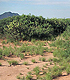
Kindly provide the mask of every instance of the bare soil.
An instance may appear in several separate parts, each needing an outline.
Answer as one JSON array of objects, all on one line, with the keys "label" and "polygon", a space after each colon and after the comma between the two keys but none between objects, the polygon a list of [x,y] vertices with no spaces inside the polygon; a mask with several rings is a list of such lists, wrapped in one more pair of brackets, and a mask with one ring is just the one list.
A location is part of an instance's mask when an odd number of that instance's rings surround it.
[{"label": "bare soil", "polygon": [[[10,66],[9,66],[8,62],[3,60],[0,60],[0,63],[2,63],[2,66],[0,66],[0,80],[17,80],[16,76],[17,78],[17,74],[18,76],[21,72],[24,76],[26,76],[28,72],[33,70],[33,68],[37,67],[35,66],[44,67],[42,66],[46,64],[46,63],[50,64],[47,62],[45,62],[39,61],[39,57],[45,57],[46,59],[53,58],[53,54],[51,53],[46,54],[48,55],[43,56],[39,55],[35,56],[26,56],[26,59],[20,60],[21,59],[17,57],[15,58],[10,58],[6,57],[6,59],[11,60],[17,60],[19,63],[19,65],[13,66],[14,65]],[[32,63],[31,60],[34,59],[35,59],[37,63]],[[28,62],[28,65],[23,65],[23,62],[26,62],[24,61]]]},{"label": "bare soil", "polygon": [[[53,58],[53,53],[45,53],[44,56],[38,55],[37,56],[36,55],[33,55],[33,56],[25,56],[25,59],[22,60],[19,57],[15,57],[15,56],[14,57],[5,57],[6,60],[0,60],[0,63],[2,63],[2,66],[0,66],[0,80],[18,80],[17,77],[20,73],[22,73],[21,78],[22,76],[26,76],[28,72],[33,70],[33,68],[35,68],[36,66],[38,66],[42,68],[44,64],[45,65],[47,63],[49,67],[54,66],[52,65],[50,66],[50,63],[48,62],[39,61],[39,59],[40,57],[45,57],[47,61],[49,58]],[[15,66],[12,65],[11,67],[9,64],[6,60],[15,60],[18,61],[19,65],[15,65]],[[70,80],[70,75],[67,76],[62,76],[52,80]],[[0,48],[2,48],[3,47],[2,40],[0,40]],[[6,44],[4,46],[6,46],[9,47],[9,45],[13,46],[14,47],[14,44],[10,43],[10,44]],[[32,61],[30,60],[35,59],[37,63],[32,63]],[[28,65],[23,65],[23,62],[28,62]],[[48,43],[46,43],[48,48],[51,48],[49,47]],[[26,41],[24,43],[28,43]],[[16,46],[19,47],[19,46]],[[50,43],[50,42],[49,42]]]}]

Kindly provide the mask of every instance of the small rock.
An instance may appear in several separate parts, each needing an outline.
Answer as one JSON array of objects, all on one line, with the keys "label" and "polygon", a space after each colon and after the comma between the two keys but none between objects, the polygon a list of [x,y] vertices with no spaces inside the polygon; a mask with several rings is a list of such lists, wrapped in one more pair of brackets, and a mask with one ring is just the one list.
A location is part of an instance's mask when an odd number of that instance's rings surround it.
[{"label": "small rock", "polygon": [[62,76],[67,76],[67,72],[62,72]]},{"label": "small rock", "polygon": [[8,76],[12,75],[10,74],[6,75]]},{"label": "small rock", "polygon": [[38,73],[41,75],[43,75],[43,72]]}]

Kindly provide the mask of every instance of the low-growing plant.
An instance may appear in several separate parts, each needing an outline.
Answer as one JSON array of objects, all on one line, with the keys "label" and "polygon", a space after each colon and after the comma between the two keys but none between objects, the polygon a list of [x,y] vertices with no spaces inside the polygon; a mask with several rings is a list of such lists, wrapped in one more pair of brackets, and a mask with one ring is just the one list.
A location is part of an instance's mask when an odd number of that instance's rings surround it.
[{"label": "low-growing plant", "polygon": [[32,52],[29,53],[32,57],[33,53]]},{"label": "low-growing plant", "polygon": [[12,61],[8,61],[8,63],[11,65],[9,66],[14,65],[18,65],[18,62],[13,60]]},{"label": "low-growing plant", "polygon": [[3,39],[2,44],[6,44],[6,43]]},{"label": "low-growing plant", "polygon": [[21,72],[20,75],[23,75]]},{"label": "low-growing plant", "polygon": [[26,80],[32,80],[32,76],[31,75],[27,75],[26,78]]},{"label": "low-growing plant", "polygon": [[25,80],[25,77],[23,75],[22,80]]},{"label": "low-growing plant", "polygon": [[2,66],[1,62],[0,65],[1,66]]},{"label": "low-growing plant", "polygon": [[50,62],[50,65],[52,65],[52,62]]},{"label": "low-growing plant", "polygon": [[18,74],[17,79],[21,79],[21,78]]},{"label": "low-growing plant", "polygon": [[7,46],[3,46],[3,49],[7,48],[5,47]]},{"label": "low-growing plant", "polygon": [[25,62],[22,64],[27,65],[28,65],[28,62]]},{"label": "low-growing plant", "polygon": [[22,44],[18,41],[16,41],[14,42],[15,46],[18,45],[20,46]]},{"label": "low-growing plant", "polygon": [[2,59],[2,55],[0,55],[0,59]]},{"label": "low-growing plant", "polygon": [[49,62],[54,60],[51,58],[48,59]]},{"label": "low-growing plant", "polygon": [[62,75],[62,71],[60,67],[55,65],[54,67],[50,68],[49,69],[50,74],[51,73],[52,78],[55,78]]},{"label": "low-growing plant", "polygon": [[36,63],[36,60],[34,59],[30,60],[34,63]]},{"label": "low-growing plant", "polygon": [[52,80],[52,78],[51,73],[48,72],[45,77],[46,79],[47,80]]},{"label": "low-growing plant", "polygon": [[46,68],[48,66],[44,65],[42,66]]},{"label": "low-growing plant", "polygon": [[38,66],[33,69],[33,70],[37,76],[38,76],[40,72],[40,68]]},{"label": "low-growing plant", "polygon": [[53,62],[59,62],[59,59],[55,58],[53,58]]},{"label": "low-growing plant", "polygon": [[9,57],[10,56],[10,52],[9,48],[5,47],[5,49],[3,51],[2,55],[4,56],[8,56]]},{"label": "low-growing plant", "polygon": [[31,39],[31,42],[34,43],[36,42],[36,39]]},{"label": "low-growing plant", "polygon": [[33,73],[29,71],[28,74],[32,75],[31,74]]},{"label": "low-growing plant", "polygon": [[39,61],[41,61],[41,59],[43,58],[39,57]]},{"label": "low-growing plant", "polygon": [[21,61],[23,58],[24,60],[24,54],[20,54]]},{"label": "low-growing plant", "polygon": [[44,64],[47,66],[48,66],[48,63]]},{"label": "low-growing plant", "polygon": [[0,55],[2,55],[3,50],[0,48]]},{"label": "low-growing plant", "polygon": [[41,69],[44,70],[44,68]]},{"label": "low-growing plant", "polygon": [[48,47],[44,47],[44,51],[48,52],[49,48],[48,50]]},{"label": "low-growing plant", "polygon": [[42,60],[44,63],[46,60],[46,58],[43,57]]},{"label": "low-growing plant", "polygon": [[29,69],[29,67],[26,68]]},{"label": "low-growing plant", "polygon": [[51,48],[49,49],[48,50],[49,53],[53,53],[53,49]]},{"label": "low-growing plant", "polygon": [[67,74],[70,74],[70,65],[68,65],[66,69]]}]

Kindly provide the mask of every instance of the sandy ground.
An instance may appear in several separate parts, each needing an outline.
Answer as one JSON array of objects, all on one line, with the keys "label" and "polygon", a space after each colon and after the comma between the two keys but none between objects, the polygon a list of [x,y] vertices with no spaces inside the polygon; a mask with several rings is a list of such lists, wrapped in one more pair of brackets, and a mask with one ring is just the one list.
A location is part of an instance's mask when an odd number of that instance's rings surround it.
[{"label": "sandy ground", "polygon": [[70,80],[70,75],[66,76],[63,76],[59,77],[56,79],[53,80]]},{"label": "sandy ground", "polygon": [[[39,59],[40,57],[45,57],[47,61],[49,58],[53,58],[53,53],[45,53],[45,55],[44,56],[38,55],[37,56],[34,55],[34,56],[25,56],[25,59],[22,60],[19,57],[13,57],[13,58],[12,57],[5,57],[7,60],[15,60],[18,61],[19,65],[14,66],[12,65],[12,66],[9,66],[9,63],[7,61],[4,61],[4,60],[0,60],[0,63],[2,63],[2,66],[0,66],[0,80],[18,80],[17,77],[19,74],[22,73],[22,75],[21,76],[26,76],[29,71],[32,71],[34,67],[35,68],[37,66],[41,67],[42,69],[43,65],[44,65],[47,63],[49,66],[50,67],[50,65],[49,62],[42,62],[42,61],[39,61]],[[70,80],[70,75],[67,76],[62,76],[52,80]],[[2,40],[0,40],[0,48],[2,48],[3,47]],[[30,60],[35,59],[37,63],[32,63],[32,61]],[[23,62],[25,62],[25,61],[28,62],[28,65],[23,65]],[[47,47],[50,48],[50,46],[48,45],[48,43],[46,43]],[[9,47],[9,44],[3,45]],[[10,45],[14,47],[14,45],[12,43]],[[19,47],[19,46],[16,46]],[[27,42],[26,42],[27,43]],[[50,43],[50,42],[49,43]],[[52,66],[53,66],[53,65]]]},{"label": "sandy ground", "polygon": [[[28,72],[33,70],[33,68],[37,67],[35,66],[43,67],[43,65],[44,65],[49,62],[45,62],[39,61],[39,57],[45,57],[46,59],[53,58],[53,54],[52,53],[48,53],[50,54],[46,54],[45,56],[37,55],[39,56],[25,56],[29,58],[21,60],[19,59],[21,58],[9,58],[7,57],[8,60],[17,60],[19,63],[19,65],[13,66],[14,65],[10,66],[9,66],[8,62],[3,60],[0,60],[0,61],[2,64],[2,66],[0,66],[0,80],[17,80],[16,76],[17,78],[17,74],[18,76],[21,72],[24,76],[26,76]],[[28,65],[23,65],[24,60],[25,61],[28,62]],[[34,59],[35,59],[37,63],[32,63],[31,60]],[[28,70],[28,68],[29,68],[29,69]]]}]

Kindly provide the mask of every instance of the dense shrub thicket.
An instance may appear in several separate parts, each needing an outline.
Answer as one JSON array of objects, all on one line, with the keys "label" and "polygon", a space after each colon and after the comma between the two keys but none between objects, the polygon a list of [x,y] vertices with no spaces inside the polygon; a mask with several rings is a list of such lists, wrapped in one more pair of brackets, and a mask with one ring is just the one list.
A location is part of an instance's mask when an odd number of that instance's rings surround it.
[{"label": "dense shrub thicket", "polygon": [[0,20],[0,35],[4,36],[12,40],[22,40],[20,39],[25,40],[31,40],[33,38],[42,39],[46,39],[50,38],[54,36],[56,36],[60,34],[64,31],[65,31],[65,30],[68,24],[69,26],[70,22],[70,19],[55,19],[57,18],[50,19],[46,19],[41,16],[37,17],[39,16],[29,15],[31,14],[27,15],[24,15],[24,14],[21,16],[16,16],[7,18]]}]

